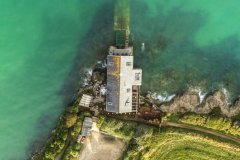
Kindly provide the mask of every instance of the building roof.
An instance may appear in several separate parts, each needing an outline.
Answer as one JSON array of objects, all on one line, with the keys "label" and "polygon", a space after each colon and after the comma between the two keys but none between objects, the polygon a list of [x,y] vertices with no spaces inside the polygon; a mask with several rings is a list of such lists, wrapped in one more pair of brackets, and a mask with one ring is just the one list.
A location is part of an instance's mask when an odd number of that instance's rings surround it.
[{"label": "building roof", "polygon": [[[107,58],[108,62],[107,67],[107,86],[106,107],[106,111],[110,112],[119,113],[124,113],[131,112],[133,111],[132,106],[132,89],[134,85],[138,85],[137,86],[141,85],[142,77],[142,70],[140,69],[133,69],[133,60],[132,51],[130,47],[125,49],[117,49],[113,47],[111,48],[110,49],[110,54]],[[132,54],[129,55],[125,55],[124,53],[127,52]],[[123,55],[120,54],[123,53]]]},{"label": "building roof", "polygon": [[85,107],[89,107],[89,106],[91,102],[93,97],[89,95],[83,94],[83,95],[80,101],[79,105]]},{"label": "building roof", "polygon": [[109,55],[124,56],[132,56],[133,54],[133,47],[129,47],[121,49],[119,49],[113,46],[112,45],[109,49]]},{"label": "building roof", "polygon": [[108,56],[107,59],[108,59],[107,72],[107,95],[106,100],[107,98],[106,110],[109,112],[119,112],[119,109],[117,104],[119,104],[119,98],[115,98],[118,97],[119,97],[120,87],[120,69],[121,57],[119,56]]},{"label": "building roof", "polygon": [[120,88],[120,92],[119,99],[120,97],[119,106],[119,112],[121,113],[132,112],[132,95],[133,77],[133,56],[122,56],[121,59],[121,65]]},{"label": "building roof", "polygon": [[88,136],[90,132],[90,131],[92,128],[92,118],[86,117],[85,117],[82,128],[81,135],[84,136]]}]

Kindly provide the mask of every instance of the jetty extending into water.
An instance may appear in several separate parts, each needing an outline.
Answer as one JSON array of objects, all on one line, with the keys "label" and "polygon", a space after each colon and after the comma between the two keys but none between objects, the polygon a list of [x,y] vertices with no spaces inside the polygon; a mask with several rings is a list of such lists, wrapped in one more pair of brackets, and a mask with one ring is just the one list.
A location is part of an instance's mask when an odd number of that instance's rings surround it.
[{"label": "jetty extending into water", "polygon": [[[191,124],[184,124],[176,122],[181,118],[166,109],[178,108],[178,112],[183,113],[193,111],[193,107],[201,107],[199,98],[197,94],[191,92],[176,96],[168,102],[162,102],[154,98],[150,92],[141,95],[140,87],[142,84],[142,69],[134,69],[134,59],[133,48],[129,42],[130,30],[129,24],[130,20],[129,4],[129,0],[117,0],[116,2],[114,23],[115,41],[113,45],[109,47],[108,56],[101,63],[97,63],[93,68],[91,75],[86,76],[88,79],[86,84],[79,89],[76,99],[72,105],[68,107],[60,118],[58,123],[51,136],[42,150],[33,156],[32,159],[36,160],[77,159],[80,157],[80,152],[85,140],[91,135],[90,132],[91,128],[97,128],[90,126],[93,124],[101,126],[104,120],[100,120],[103,117],[113,118],[115,122],[120,120],[123,125],[122,133],[125,131],[125,124],[132,123],[144,124],[150,126],[158,127],[160,132],[161,127],[170,127],[188,130],[221,138],[230,142],[239,145],[239,138],[227,134],[223,132],[216,131],[210,127],[211,131],[206,128],[195,126]],[[215,108],[210,105],[219,106],[223,104],[223,96],[220,91],[213,94],[203,100],[205,108],[209,108],[209,112]],[[236,103],[234,108],[239,109],[240,103]],[[227,126],[234,123],[226,121]],[[240,133],[237,129],[233,133]],[[192,110],[188,110],[183,107],[188,107]],[[98,146],[93,146],[95,147],[99,150]],[[239,113],[234,110],[234,113]]]},{"label": "jetty extending into water", "polygon": [[114,46],[110,46],[109,50],[109,54],[107,57],[107,83],[106,87],[107,91],[106,96],[106,111],[116,113],[129,113],[134,112],[136,113],[140,103],[140,88],[142,81],[142,69],[133,69],[134,63],[133,47],[129,46],[129,37],[130,33],[129,24],[129,5],[127,0],[122,1],[116,1],[114,29],[116,42]]}]

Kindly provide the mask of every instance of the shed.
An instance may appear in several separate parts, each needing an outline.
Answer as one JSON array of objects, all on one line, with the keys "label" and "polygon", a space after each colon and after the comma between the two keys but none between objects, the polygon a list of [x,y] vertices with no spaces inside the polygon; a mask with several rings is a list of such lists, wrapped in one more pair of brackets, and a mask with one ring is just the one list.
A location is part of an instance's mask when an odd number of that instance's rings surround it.
[{"label": "shed", "polygon": [[80,101],[79,105],[85,107],[89,107],[90,104],[93,98],[92,96],[85,94],[84,93]]},{"label": "shed", "polygon": [[92,128],[92,118],[86,117],[84,120],[81,133],[81,136],[88,136],[90,132],[90,131]]}]

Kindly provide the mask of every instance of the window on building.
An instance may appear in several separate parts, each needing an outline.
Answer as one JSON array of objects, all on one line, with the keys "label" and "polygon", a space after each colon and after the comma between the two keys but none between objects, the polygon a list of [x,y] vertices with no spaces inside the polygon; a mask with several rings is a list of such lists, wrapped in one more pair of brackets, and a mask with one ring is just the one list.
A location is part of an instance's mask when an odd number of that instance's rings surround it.
[{"label": "window on building", "polygon": [[109,67],[110,66],[113,66],[115,64],[112,62],[108,62]]},{"label": "window on building", "polygon": [[132,62],[126,62],[126,66],[131,66],[132,64]]},{"label": "window on building", "polygon": [[113,103],[112,102],[108,102],[108,105],[113,105]]},{"label": "window on building", "polygon": [[138,81],[140,80],[140,73],[135,73],[135,80]]}]

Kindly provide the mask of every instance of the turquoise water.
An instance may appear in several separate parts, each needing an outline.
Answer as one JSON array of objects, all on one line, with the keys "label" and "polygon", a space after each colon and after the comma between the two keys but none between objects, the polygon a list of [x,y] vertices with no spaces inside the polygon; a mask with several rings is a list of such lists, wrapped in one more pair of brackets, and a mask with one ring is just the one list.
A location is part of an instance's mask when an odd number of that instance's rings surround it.
[{"label": "turquoise water", "polygon": [[[239,37],[240,33],[239,28],[240,27],[239,18],[240,11],[238,8],[240,2],[236,0],[231,0],[227,1],[221,0],[205,0],[201,1],[195,0],[132,0],[132,30],[137,51],[137,63],[143,67],[144,71],[144,81],[148,83],[142,87],[145,89],[150,89],[160,93],[166,92],[170,94],[195,87],[203,88],[201,89],[206,92],[210,90],[221,88],[225,88],[230,91],[232,97],[240,96],[240,54]],[[145,43],[146,49],[142,53],[140,49],[141,43]]]},{"label": "turquoise water", "polygon": [[[44,0],[39,1],[27,0],[23,1],[15,0],[0,0],[0,7],[0,127],[0,160],[23,160],[47,138],[64,108],[74,98],[74,94],[81,79],[81,73],[98,59],[103,58],[106,54],[109,45],[113,43],[113,0],[97,0],[93,1],[81,0],[62,1],[54,0],[50,1]],[[173,93],[192,87],[197,86],[207,91],[219,87],[225,87],[234,95],[239,95],[240,89],[240,61],[239,32],[240,25],[239,18],[240,12],[238,8],[240,4],[239,0],[231,0],[227,1],[221,0],[202,1],[194,0],[131,0],[131,29],[135,50],[137,66],[141,66],[144,70],[144,90],[150,89],[160,93],[164,92]],[[141,51],[141,43],[145,43],[146,51]]]},{"label": "turquoise water", "polygon": [[[37,1],[29,0],[22,1],[16,0],[1,0],[0,3],[0,102],[0,160],[24,160],[31,151],[38,147],[42,139],[46,139],[63,109],[71,100],[74,96],[73,94],[80,80],[78,74],[80,70],[88,67],[91,63],[90,57],[94,61],[93,57],[97,57],[91,48],[88,52],[90,41],[95,44],[100,40],[91,41],[92,33],[96,34],[95,30],[91,30],[98,20],[95,15],[103,8],[110,5],[106,0],[89,1],[85,0],[78,0],[64,1],[54,0],[50,1],[46,0]],[[94,26],[95,29],[99,28],[99,26]],[[106,15],[101,17],[106,19]],[[92,55],[88,56],[91,51]]]}]

